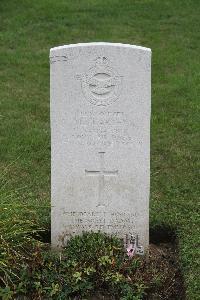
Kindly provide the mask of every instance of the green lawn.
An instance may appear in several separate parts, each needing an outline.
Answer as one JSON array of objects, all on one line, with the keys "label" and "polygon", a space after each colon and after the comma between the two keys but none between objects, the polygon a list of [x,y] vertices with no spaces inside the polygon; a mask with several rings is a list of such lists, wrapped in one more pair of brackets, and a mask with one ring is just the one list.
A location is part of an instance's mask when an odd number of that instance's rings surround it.
[{"label": "green lawn", "polygon": [[54,46],[72,43],[99,41],[120,42],[145,46],[152,49],[152,111],[151,134],[151,199],[150,222],[151,228],[158,227],[170,228],[176,232],[179,248],[180,260],[187,290],[187,300],[200,299],[198,275],[200,271],[198,264],[200,260],[198,245],[200,241],[199,232],[200,224],[198,210],[198,175],[199,163],[198,159],[199,133],[200,128],[198,122],[199,113],[200,75],[200,0],[48,0],[0,0],[0,7],[0,119],[0,127],[1,207],[5,217],[0,225],[4,226],[2,232],[6,234],[6,222],[13,206],[22,207],[12,216],[13,223],[17,215],[27,219],[26,209],[27,205],[35,227],[49,229],[50,225],[50,139],[49,116],[49,49]]}]

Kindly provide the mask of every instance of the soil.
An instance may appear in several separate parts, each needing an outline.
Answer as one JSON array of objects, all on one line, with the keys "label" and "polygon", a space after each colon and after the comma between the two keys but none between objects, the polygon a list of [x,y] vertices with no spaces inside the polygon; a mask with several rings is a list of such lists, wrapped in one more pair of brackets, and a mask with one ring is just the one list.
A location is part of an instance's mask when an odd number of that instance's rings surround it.
[{"label": "soil", "polygon": [[177,248],[171,243],[160,243],[159,245],[151,244],[150,243],[149,260],[146,264],[145,262],[144,268],[147,285],[151,287],[147,291],[147,296],[143,299],[148,300],[161,300],[185,300],[185,290],[182,276],[178,259],[178,255]]}]

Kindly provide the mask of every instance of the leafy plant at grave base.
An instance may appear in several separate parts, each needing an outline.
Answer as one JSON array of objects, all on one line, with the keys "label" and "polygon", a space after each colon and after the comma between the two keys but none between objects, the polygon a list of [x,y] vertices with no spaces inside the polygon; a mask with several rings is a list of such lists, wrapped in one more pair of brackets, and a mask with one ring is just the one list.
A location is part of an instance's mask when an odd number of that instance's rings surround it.
[{"label": "leafy plant at grave base", "polygon": [[15,295],[27,296],[30,299],[73,299],[77,297],[81,299],[95,293],[97,290],[103,293],[105,292],[110,295],[120,297],[125,300],[134,299],[141,299],[144,294],[145,287],[134,279],[134,274],[140,266],[138,258],[129,259],[124,252],[123,246],[120,240],[101,233],[84,233],[83,235],[72,238],[62,253],[48,251],[44,251],[41,247],[38,247],[33,254],[32,260],[25,263],[19,273],[19,278],[14,280],[14,284],[12,285],[12,289],[8,286],[1,290],[0,295],[6,300]]}]

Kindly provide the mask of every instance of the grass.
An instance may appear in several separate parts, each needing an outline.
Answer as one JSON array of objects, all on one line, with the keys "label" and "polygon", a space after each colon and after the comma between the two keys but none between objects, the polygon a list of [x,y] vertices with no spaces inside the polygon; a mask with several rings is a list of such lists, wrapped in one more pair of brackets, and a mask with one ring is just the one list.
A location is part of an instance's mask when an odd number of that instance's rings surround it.
[{"label": "grass", "polygon": [[[50,219],[50,146],[49,111],[49,49],[54,46],[72,43],[98,41],[122,42],[150,47],[153,53],[152,70],[152,107],[151,140],[151,193],[150,224],[152,228],[162,226],[172,228],[177,235],[179,246],[181,264],[187,290],[187,300],[199,299],[199,254],[198,245],[199,241],[198,184],[199,109],[200,77],[199,45],[200,35],[200,6],[198,0],[175,0],[171,1],[151,0],[67,0],[35,0],[0,0],[0,96],[1,110],[0,134],[1,200],[2,217],[1,230],[5,235],[14,233],[13,227],[8,227],[6,220],[13,219],[13,211],[17,205],[17,220],[29,220],[34,223],[33,227],[22,222],[20,228],[35,230],[49,229]],[[7,210],[7,216],[3,213],[8,206],[13,209]]]}]

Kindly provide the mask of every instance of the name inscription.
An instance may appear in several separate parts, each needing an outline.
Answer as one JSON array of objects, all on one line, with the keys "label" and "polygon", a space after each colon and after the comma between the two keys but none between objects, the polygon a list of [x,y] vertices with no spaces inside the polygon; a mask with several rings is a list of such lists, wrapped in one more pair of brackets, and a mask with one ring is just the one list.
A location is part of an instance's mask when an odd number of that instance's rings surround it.
[{"label": "name inscription", "polygon": [[101,111],[97,112],[93,111],[76,111],[74,118],[73,134],[72,137],[77,143],[81,145],[96,146],[109,146],[112,144],[120,145],[128,144],[132,142],[132,138],[129,132],[131,125],[134,126],[129,119],[126,113],[117,111]]}]

